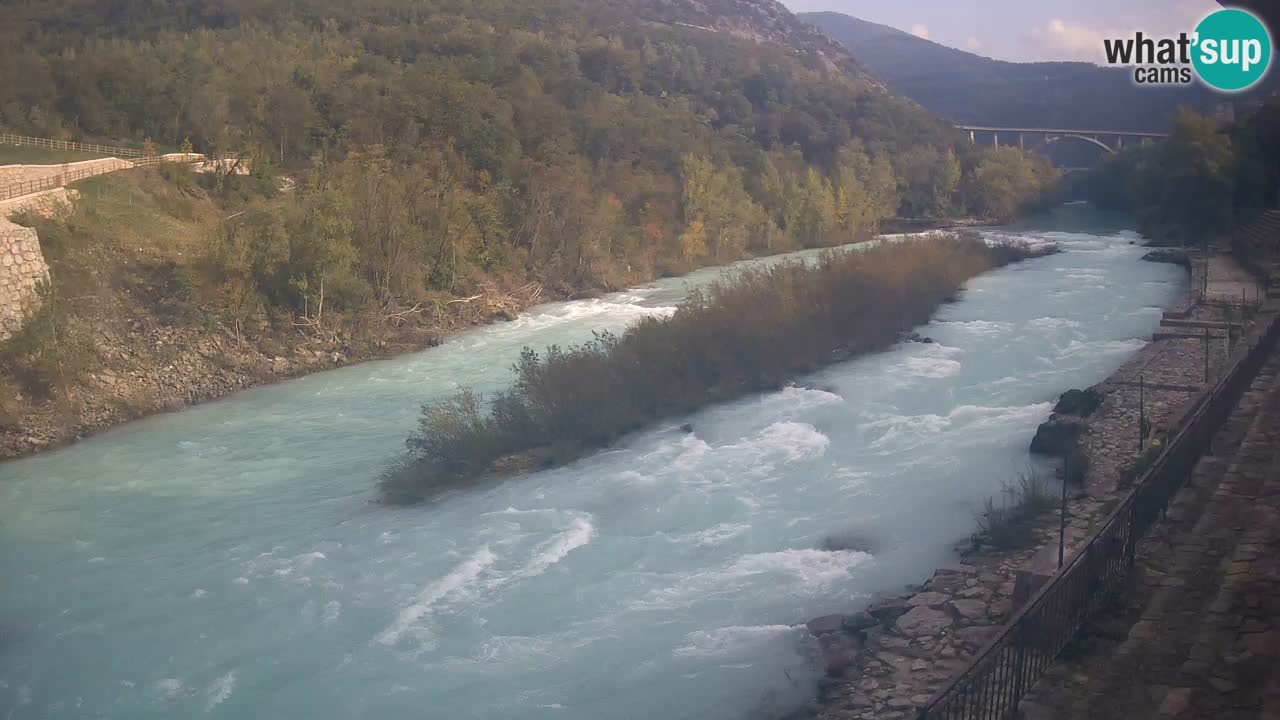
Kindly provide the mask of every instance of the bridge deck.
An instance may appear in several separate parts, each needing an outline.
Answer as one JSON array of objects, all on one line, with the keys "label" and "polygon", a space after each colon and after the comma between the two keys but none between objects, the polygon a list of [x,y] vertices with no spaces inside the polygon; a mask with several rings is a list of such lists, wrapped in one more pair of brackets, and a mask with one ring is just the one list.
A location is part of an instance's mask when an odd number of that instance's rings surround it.
[{"label": "bridge deck", "polygon": [[1168,133],[1085,129],[1026,128],[1010,127],[998,127],[967,125],[955,125],[959,129],[970,131],[1016,133],[1057,134],[1098,135],[1112,136],[1161,138],[1168,137]]}]

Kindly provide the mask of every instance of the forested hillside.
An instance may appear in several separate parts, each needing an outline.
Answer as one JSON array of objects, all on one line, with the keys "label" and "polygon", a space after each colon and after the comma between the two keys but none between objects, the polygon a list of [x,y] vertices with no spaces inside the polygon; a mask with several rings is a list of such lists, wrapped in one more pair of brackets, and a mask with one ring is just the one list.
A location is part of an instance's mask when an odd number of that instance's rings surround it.
[{"label": "forested hillside", "polygon": [[344,161],[352,148],[385,155],[390,175],[445,177],[473,219],[452,267],[437,269],[437,283],[519,253],[528,266],[554,265],[556,278],[602,273],[601,260],[623,254],[633,268],[666,257],[676,264],[838,240],[902,209],[906,214],[990,213],[989,197],[960,185],[984,158],[953,148],[954,135],[911,103],[879,91],[849,56],[770,0],[713,3],[559,0],[523,4],[514,0],[394,2],[384,0],[269,2],[30,2],[13,9],[0,54],[0,121],[9,128],[44,135],[73,134],[176,144],[189,137],[198,151],[241,151],[292,169],[309,166],[317,156]]},{"label": "forested hillside", "polygon": [[957,123],[1011,127],[1054,127],[1164,132],[1180,104],[1208,112],[1224,98],[1197,85],[1160,87],[1135,85],[1130,70],[1076,62],[1006,63],[949,47],[886,26],[837,13],[805,13],[799,17],[856,51],[858,58],[894,92],[912,98],[936,114]]},{"label": "forested hillside", "polygon": [[[254,0],[31,0],[6,6],[0,30],[0,127],[27,134],[175,147],[189,141],[198,152],[236,152],[250,161],[253,175],[195,178],[176,170],[165,173],[168,191],[147,182],[148,205],[174,212],[194,253],[168,249],[163,274],[206,328],[261,347],[267,359],[319,338],[366,358],[354,339],[404,335],[405,328],[450,329],[462,307],[513,305],[604,289],[755,255],[849,242],[873,232],[886,217],[1011,216],[1037,200],[1056,177],[1047,163],[1012,150],[977,150],[946,124],[879,86],[849,53],[770,0]],[[129,256],[134,243],[111,244],[85,209],[68,221],[39,228],[61,244],[51,260],[54,289],[70,296],[113,296],[132,269],[157,260]],[[84,303],[47,303],[62,316],[30,327],[57,328],[59,337],[28,337],[1,350],[5,366],[34,396],[72,394],[81,376],[53,358],[77,344],[62,336],[150,310],[132,297],[108,319]],[[199,212],[165,199],[176,193],[200,204]],[[102,362],[101,352],[85,352],[84,373]],[[111,259],[89,255],[104,245],[119,250]],[[164,238],[149,238],[146,246],[166,252]],[[124,180],[108,187],[134,193]]]},{"label": "forested hillside", "polygon": [[1130,148],[1108,158],[1081,181],[1089,199],[1099,207],[1133,213],[1143,234],[1160,243],[1200,246],[1204,243],[1233,244],[1237,255],[1265,267],[1273,258],[1248,256],[1273,253],[1271,246],[1254,248],[1239,244],[1246,239],[1235,232],[1266,210],[1275,209],[1280,201],[1280,100],[1272,99],[1261,108],[1233,125],[1223,126],[1211,119],[1184,111],[1175,117],[1170,140],[1152,146]]}]

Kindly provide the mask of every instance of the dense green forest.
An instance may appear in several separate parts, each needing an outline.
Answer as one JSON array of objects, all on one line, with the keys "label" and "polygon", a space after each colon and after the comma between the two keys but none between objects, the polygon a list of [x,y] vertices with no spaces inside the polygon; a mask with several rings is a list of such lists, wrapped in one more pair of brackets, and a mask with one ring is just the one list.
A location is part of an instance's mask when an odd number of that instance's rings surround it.
[{"label": "dense green forest", "polygon": [[[867,68],[884,81],[892,91],[914,99],[935,114],[958,123],[1010,127],[1054,127],[1164,132],[1179,105],[1209,112],[1226,98],[1201,86],[1137,86],[1129,69],[1104,67],[1082,62],[1048,62],[1018,63],[996,60],[945,46],[886,26],[837,13],[806,13],[798,16],[852,49]],[[1277,87],[1274,77],[1247,95],[1260,97]]]},{"label": "dense green forest", "polygon": [[[10,21],[0,33],[0,124],[27,133],[178,144],[188,137],[198,151],[237,151],[253,159],[255,182],[229,178],[214,194],[229,206],[245,203],[256,210],[219,232],[216,268],[242,302],[315,307],[321,286],[332,309],[370,301],[411,303],[432,292],[468,293],[481,277],[512,274],[566,287],[613,287],[633,279],[756,254],[851,241],[891,216],[1012,215],[1054,179],[1046,163],[1016,153],[975,151],[911,102],[889,95],[859,73],[852,59],[836,56],[775,2],[739,3],[738,25],[720,31],[681,26],[679,4],[553,0],[526,3],[503,0],[180,2],[33,1],[5,9]],[[284,170],[300,181],[292,197],[268,203],[273,175]]]},{"label": "dense green forest", "polygon": [[1082,183],[1088,198],[1100,207],[1134,213],[1141,233],[1158,242],[1188,245],[1229,241],[1234,231],[1264,210],[1276,207],[1280,185],[1280,100],[1274,99],[1237,124],[1222,125],[1213,119],[1184,110],[1174,118],[1170,140],[1145,147],[1130,148],[1103,161]]}]

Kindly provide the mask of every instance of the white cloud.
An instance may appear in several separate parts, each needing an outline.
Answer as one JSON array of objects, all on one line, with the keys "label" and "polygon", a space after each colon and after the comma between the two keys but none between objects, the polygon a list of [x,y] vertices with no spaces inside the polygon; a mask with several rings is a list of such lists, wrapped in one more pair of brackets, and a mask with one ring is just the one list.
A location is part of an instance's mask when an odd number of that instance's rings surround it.
[{"label": "white cloud", "polygon": [[923,24],[913,24],[910,29],[910,33],[923,39],[929,39],[929,30],[927,26]]},{"label": "white cloud", "polygon": [[1140,17],[1130,14],[1123,14],[1112,20],[1118,27],[1099,27],[1060,18],[1053,18],[1043,25],[1034,27],[1026,38],[1032,59],[1045,60],[1075,60],[1099,63],[1105,62],[1104,39],[1132,37],[1139,30],[1149,37],[1172,37],[1181,32],[1191,32],[1202,17],[1220,8],[1214,0],[1179,0],[1169,2],[1164,12]]},{"label": "white cloud", "polygon": [[1102,58],[1104,51],[1103,38],[1116,36],[1114,32],[1105,31],[1082,24],[1066,21],[1059,18],[1052,18],[1044,28],[1036,28],[1033,32],[1033,38],[1037,39],[1043,48],[1055,56],[1072,59],[1096,61]]},{"label": "white cloud", "polygon": [[972,51],[982,50],[983,44],[977,37],[970,35],[965,42],[965,49]]}]

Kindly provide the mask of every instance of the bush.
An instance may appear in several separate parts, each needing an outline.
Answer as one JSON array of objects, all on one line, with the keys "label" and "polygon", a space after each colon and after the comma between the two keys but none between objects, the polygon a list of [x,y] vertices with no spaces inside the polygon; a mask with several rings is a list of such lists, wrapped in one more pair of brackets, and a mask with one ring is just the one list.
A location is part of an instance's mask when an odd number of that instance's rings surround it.
[{"label": "bush", "polygon": [[977,519],[978,528],[974,537],[976,544],[987,544],[1000,549],[1008,549],[1025,545],[1031,538],[1031,521],[1054,507],[1057,501],[1049,482],[1041,475],[1033,471],[1027,471],[1020,474],[1015,482],[1005,483],[1003,490],[1004,500],[998,506],[993,498],[988,497],[985,501],[983,510]]},{"label": "bush", "polygon": [[21,330],[0,347],[0,365],[6,368],[23,385],[25,390],[33,396],[52,397],[58,392],[65,398],[70,387],[78,383],[82,375],[97,366],[99,362],[90,331],[78,322],[70,302],[49,283],[41,283],[37,288],[41,298],[40,307],[27,321]]},{"label": "bush", "polygon": [[[645,318],[619,336],[601,332],[583,346],[551,347],[541,354],[526,348],[513,368],[514,385],[495,394],[487,409],[480,395],[468,389],[454,397],[424,407],[417,432],[408,439],[409,459],[383,480],[387,499],[408,502],[493,471],[498,464],[517,468],[571,460],[658,419],[685,414],[700,407],[751,392],[778,388],[788,379],[852,355],[874,351],[893,344],[901,331],[928,320],[934,309],[973,276],[1012,260],[1046,252],[1011,246],[992,248],[975,237],[945,236],[887,244],[861,251],[829,251],[815,264],[796,261],[738,271],[690,297],[669,318]],[[521,458],[514,465],[502,459]]]},{"label": "bush", "polygon": [[1146,448],[1134,461],[1127,464],[1120,469],[1119,483],[1121,487],[1130,486],[1150,468],[1152,467],[1163,449],[1159,444]]}]

